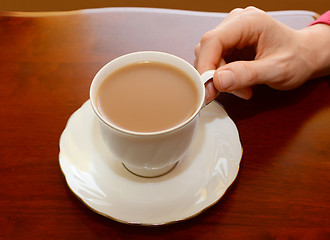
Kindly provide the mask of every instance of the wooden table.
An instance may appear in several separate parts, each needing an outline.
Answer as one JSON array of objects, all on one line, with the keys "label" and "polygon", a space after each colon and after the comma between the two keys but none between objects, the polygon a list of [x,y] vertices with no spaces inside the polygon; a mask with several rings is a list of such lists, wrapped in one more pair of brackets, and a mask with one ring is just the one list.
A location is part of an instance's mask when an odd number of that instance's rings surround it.
[{"label": "wooden table", "polygon": [[175,54],[192,63],[194,59],[194,48],[203,33],[212,28],[222,20],[223,15],[151,9],[125,9],[120,8],[44,14],[0,13],[0,144],[0,239],[195,239],[313,239],[329,239],[330,233],[330,123],[330,76],[309,82],[296,90],[281,92],[260,85],[254,89],[254,96],[249,102],[226,94],[221,94],[219,100],[238,127],[244,152],[238,177],[227,192],[217,204],[196,217],[179,223],[154,228],[128,225],[116,222],[93,212],[77,199],[67,186],[58,164],[59,139],[68,119],[89,97],[89,87],[94,75],[105,63],[125,53],[142,50],[158,50]]}]

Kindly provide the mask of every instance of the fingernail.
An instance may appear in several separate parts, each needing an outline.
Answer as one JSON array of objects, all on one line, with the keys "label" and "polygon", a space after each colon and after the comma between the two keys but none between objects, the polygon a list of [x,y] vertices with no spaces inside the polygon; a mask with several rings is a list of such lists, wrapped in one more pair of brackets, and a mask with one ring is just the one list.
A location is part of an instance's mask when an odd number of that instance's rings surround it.
[{"label": "fingernail", "polygon": [[206,95],[205,100],[208,102],[212,100],[211,97],[213,94],[214,90],[214,86],[212,81],[211,81],[207,83],[206,86]]},{"label": "fingernail", "polygon": [[232,71],[228,70],[222,70],[224,71],[219,71],[218,74],[219,84],[221,88],[221,90],[226,90],[233,86],[235,84],[236,78],[236,77]]},{"label": "fingernail", "polygon": [[208,101],[209,99],[209,93],[208,88],[206,85],[205,92],[205,100]]}]

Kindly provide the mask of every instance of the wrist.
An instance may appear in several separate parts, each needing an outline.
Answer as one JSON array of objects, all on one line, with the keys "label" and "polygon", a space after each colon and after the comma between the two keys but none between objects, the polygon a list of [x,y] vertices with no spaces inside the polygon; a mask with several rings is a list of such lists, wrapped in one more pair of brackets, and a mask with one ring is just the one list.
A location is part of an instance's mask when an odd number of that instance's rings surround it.
[{"label": "wrist", "polygon": [[319,17],[319,18],[309,25],[310,26],[320,23],[322,23],[330,25],[330,11],[328,11],[326,12]]},{"label": "wrist", "polygon": [[312,25],[300,31],[302,40],[303,47],[303,51],[302,51],[305,56],[306,61],[310,61],[310,79],[316,78],[330,74],[330,50],[329,46],[330,40],[330,26],[326,24],[319,23],[319,24]]}]

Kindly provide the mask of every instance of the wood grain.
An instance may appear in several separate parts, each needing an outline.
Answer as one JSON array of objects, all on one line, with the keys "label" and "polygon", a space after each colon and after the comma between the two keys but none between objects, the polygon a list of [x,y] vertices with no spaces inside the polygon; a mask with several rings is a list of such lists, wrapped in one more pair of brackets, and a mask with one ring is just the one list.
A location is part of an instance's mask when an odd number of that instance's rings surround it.
[{"label": "wood grain", "polygon": [[329,76],[309,82],[296,90],[281,92],[262,86],[255,87],[253,99],[246,101],[227,94],[221,94],[218,98],[238,127],[244,151],[239,175],[224,197],[214,206],[195,218],[176,224],[155,228],[131,226],[115,222],[93,212],[84,205],[70,192],[58,164],[58,141],[69,117],[88,99],[89,87],[93,77],[103,65],[114,58],[129,52],[141,50],[158,50],[175,54],[192,63],[194,59],[194,47],[203,33],[212,28],[217,21],[217,17],[192,15],[176,15],[156,12],[140,13],[132,11],[90,12],[79,11],[66,14],[43,16],[17,16],[0,14],[0,144],[0,239],[203,239],[328,239],[330,235],[329,201],[330,197],[330,124],[330,80]]}]

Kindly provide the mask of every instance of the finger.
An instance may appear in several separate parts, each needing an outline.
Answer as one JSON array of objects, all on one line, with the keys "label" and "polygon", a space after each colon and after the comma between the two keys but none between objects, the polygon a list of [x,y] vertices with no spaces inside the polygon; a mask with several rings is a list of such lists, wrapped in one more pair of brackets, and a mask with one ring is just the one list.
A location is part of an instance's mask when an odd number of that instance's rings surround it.
[{"label": "finger", "polygon": [[215,70],[219,64],[222,57],[222,49],[221,42],[216,39],[217,38],[217,34],[215,29],[214,29],[210,31],[209,31],[203,35],[200,42],[200,46],[198,54],[199,56],[198,58],[197,69],[199,72],[201,74],[209,70]]},{"label": "finger", "polygon": [[205,84],[206,95],[205,97],[206,103],[209,103],[210,102],[216,98],[218,94],[218,90],[214,87],[214,85],[212,81],[210,81]]},{"label": "finger", "polygon": [[[207,103],[213,100],[218,96],[219,92],[214,86],[213,81],[208,81],[205,85],[206,96],[205,99]],[[220,64],[220,66],[224,66],[226,63],[224,59],[221,59]]]},{"label": "finger", "polygon": [[237,17],[239,15],[249,14],[255,12],[264,12],[264,11],[255,7],[251,6],[247,7],[245,9],[241,8],[236,8],[232,10],[224,20],[223,22],[225,22],[232,19]]},{"label": "finger", "polygon": [[199,57],[200,47],[200,43],[198,43],[195,48],[194,54],[195,52],[195,57],[198,58]]},{"label": "finger", "polygon": [[[232,62],[219,68],[214,75],[213,82],[216,89],[223,92],[232,92],[236,90],[245,89],[257,84],[266,84],[278,78],[282,71],[278,68],[285,67],[280,65],[276,59],[269,58],[271,59],[263,59],[251,61],[242,61]],[[277,66],[278,69],[274,71],[274,66]]]},{"label": "finger", "polygon": [[228,14],[226,18],[225,18],[223,22],[225,22],[238,15],[242,13],[244,9],[242,8],[236,8],[232,10],[228,13]]},{"label": "finger", "polygon": [[228,15],[236,15],[241,13],[244,9],[242,8],[236,8],[232,10],[231,11]]},{"label": "finger", "polygon": [[244,11],[244,9],[242,8],[236,8],[232,10],[231,10],[226,17],[216,28],[221,27],[221,24],[223,24],[227,22],[228,21],[229,21],[238,15],[242,14]]},{"label": "finger", "polygon": [[200,43],[198,43],[195,48],[195,55],[194,66],[197,70],[198,65],[198,61],[200,49]]},{"label": "finger", "polygon": [[[258,14],[263,14],[266,18],[270,18],[266,13],[260,10],[256,11],[251,8],[248,11],[243,10],[243,13],[239,14],[239,10],[233,13],[234,16],[220,24],[216,29],[210,31],[203,35],[200,44],[199,51],[199,55],[197,67],[198,71],[201,73],[211,69],[215,69],[225,54],[227,50],[231,49],[235,47],[241,49],[247,46],[251,46],[257,44],[259,37],[263,30],[259,23],[260,18],[254,17]],[[240,17],[244,15],[244,18]]]},{"label": "finger", "polygon": [[[216,28],[220,27],[222,26],[220,25],[229,20],[233,17],[239,14],[243,11],[243,8],[236,8],[232,10],[227,16]],[[202,44],[198,43],[195,48],[195,58],[194,65],[197,69],[198,67],[198,62],[201,45]],[[217,64],[213,64],[212,66],[207,66],[202,68],[201,73],[201,74],[206,71],[208,70],[212,70],[209,68],[215,68],[213,67]],[[204,41],[203,38],[212,38],[212,30],[211,32],[206,33],[204,37],[203,35],[202,41]],[[222,66],[224,61],[223,58],[220,58],[220,63],[217,67]],[[211,35],[211,36],[207,36],[208,35]]]}]

